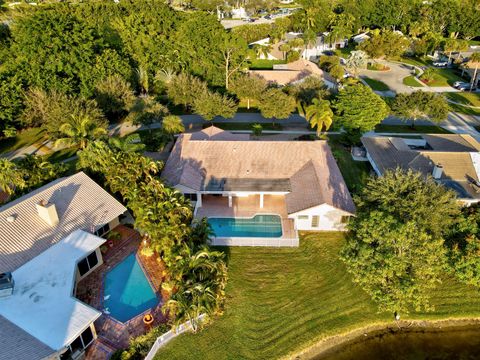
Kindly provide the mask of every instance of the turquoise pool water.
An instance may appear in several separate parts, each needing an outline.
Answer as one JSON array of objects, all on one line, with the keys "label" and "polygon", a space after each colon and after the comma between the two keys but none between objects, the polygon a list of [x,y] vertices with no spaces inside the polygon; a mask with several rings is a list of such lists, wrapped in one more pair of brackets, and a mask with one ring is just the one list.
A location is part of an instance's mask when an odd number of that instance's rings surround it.
[{"label": "turquoise pool water", "polygon": [[136,258],[135,254],[131,254],[106,274],[104,288],[104,309],[113,317],[122,322],[126,322],[137,315],[158,304],[159,301]]},{"label": "turquoise pool water", "polygon": [[209,218],[208,221],[211,225],[216,237],[266,237],[268,238],[281,237],[282,233],[281,218],[277,215],[257,215],[252,218]]}]

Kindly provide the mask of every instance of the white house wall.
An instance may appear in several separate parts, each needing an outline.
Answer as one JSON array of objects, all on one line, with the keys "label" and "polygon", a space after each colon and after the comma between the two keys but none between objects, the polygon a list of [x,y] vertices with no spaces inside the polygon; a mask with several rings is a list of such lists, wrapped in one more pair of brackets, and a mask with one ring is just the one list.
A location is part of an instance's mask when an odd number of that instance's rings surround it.
[{"label": "white house wall", "polygon": [[[342,223],[342,216],[351,216],[351,214],[326,204],[314,207],[289,215],[288,217],[295,220],[295,229],[301,231],[301,230],[312,231],[345,231],[347,223]],[[319,220],[318,227],[313,227],[312,222],[313,216],[319,216]]]}]

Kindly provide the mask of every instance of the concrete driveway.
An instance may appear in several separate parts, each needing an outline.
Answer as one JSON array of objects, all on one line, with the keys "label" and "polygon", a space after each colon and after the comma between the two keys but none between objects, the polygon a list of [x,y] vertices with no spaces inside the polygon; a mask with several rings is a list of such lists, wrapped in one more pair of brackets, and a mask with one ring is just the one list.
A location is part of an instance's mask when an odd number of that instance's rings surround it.
[{"label": "concrete driveway", "polygon": [[419,87],[411,87],[403,84],[403,79],[408,76],[412,75],[413,70],[411,70],[411,67],[407,65],[388,62],[381,62],[391,69],[387,71],[375,71],[363,69],[359,69],[359,77],[367,77],[376,80],[381,81],[389,87],[393,93],[410,93],[414,91],[423,89]]}]

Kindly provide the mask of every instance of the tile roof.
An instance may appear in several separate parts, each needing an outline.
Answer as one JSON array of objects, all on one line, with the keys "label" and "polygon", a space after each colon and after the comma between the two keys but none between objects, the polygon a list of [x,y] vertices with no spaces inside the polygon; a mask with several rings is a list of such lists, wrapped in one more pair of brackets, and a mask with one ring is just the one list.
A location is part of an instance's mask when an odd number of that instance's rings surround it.
[{"label": "tile roof", "polygon": [[435,165],[441,165],[443,169],[439,182],[457,191],[461,198],[480,198],[477,188],[471,184],[480,180],[475,164],[474,155],[478,153],[479,144],[469,135],[436,135],[422,135],[426,143],[425,149],[410,148],[403,139],[390,137],[362,137],[361,141],[378,169],[382,174],[386,171],[398,168],[415,170],[427,176],[432,174]]},{"label": "tile roof", "polygon": [[[38,255],[77,229],[84,229],[90,231],[104,225],[125,212],[126,208],[85,174],[80,172],[69,177],[58,179],[36,190],[0,207],[0,272],[13,271]],[[36,206],[42,200],[54,203],[59,217],[59,223],[54,226],[48,225],[38,214]],[[15,220],[11,223],[6,219],[13,215]]]},{"label": "tile roof", "polygon": [[258,76],[264,79],[265,81],[277,83],[279,85],[285,85],[297,82],[302,80],[309,76],[313,76],[323,78],[325,73],[314,63],[304,59],[300,59],[294,62],[286,64],[286,70],[253,70],[249,71],[249,74]]},{"label": "tile roof", "polygon": [[30,360],[43,359],[55,353],[55,351],[19,327],[0,315],[0,360]]},{"label": "tile roof", "polygon": [[[351,213],[356,210],[343,178],[326,141],[200,141],[192,140],[192,134],[182,134],[178,139],[161,176],[172,186],[182,186],[197,191],[207,191],[214,188],[218,191],[257,191],[290,192],[287,196],[287,204],[290,213],[325,203]],[[309,191],[303,191],[307,187]]]}]

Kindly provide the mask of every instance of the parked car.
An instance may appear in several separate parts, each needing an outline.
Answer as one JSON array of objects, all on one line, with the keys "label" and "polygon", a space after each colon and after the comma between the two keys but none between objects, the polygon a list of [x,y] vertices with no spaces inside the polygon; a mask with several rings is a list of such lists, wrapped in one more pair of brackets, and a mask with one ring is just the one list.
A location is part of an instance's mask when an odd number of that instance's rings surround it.
[{"label": "parked car", "polygon": [[469,83],[460,81],[457,81],[453,83],[453,87],[456,88],[460,87],[461,86],[469,85]]},{"label": "parked car", "polygon": [[271,15],[267,15],[263,17],[265,18],[263,19],[271,20],[272,18],[272,16]]},{"label": "parked car", "polygon": [[467,83],[468,84],[463,84],[457,87],[458,90],[463,91],[475,91],[477,89],[476,86],[473,86],[472,88],[471,84]]},{"label": "parked car", "polygon": [[446,61],[435,61],[434,63],[433,61],[433,66],[438,67],[446,67],[448,66],[448,62]]}]

